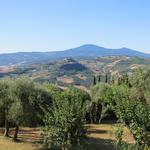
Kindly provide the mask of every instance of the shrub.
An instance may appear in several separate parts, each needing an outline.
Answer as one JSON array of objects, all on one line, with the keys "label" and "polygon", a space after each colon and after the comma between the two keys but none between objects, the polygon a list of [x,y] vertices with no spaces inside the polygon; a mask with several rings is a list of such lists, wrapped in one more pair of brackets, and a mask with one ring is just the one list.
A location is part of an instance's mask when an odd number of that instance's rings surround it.
[{"label": "shrub", "polygon": [[88,101],[88,95],[87,95],[79,90],[75,89],[70,89],[57,95],[57,97],[54,102],[52,107],[46,114],[45,119],[44,138],[44,143],[48,148],[55,149],[64,149],[62,150],[74,149],[77,147],[82,147],[84,136],[85,138],[85,130],[84,126],[85,120],[85,112],[86,108],[85,107],[86,101]]}]

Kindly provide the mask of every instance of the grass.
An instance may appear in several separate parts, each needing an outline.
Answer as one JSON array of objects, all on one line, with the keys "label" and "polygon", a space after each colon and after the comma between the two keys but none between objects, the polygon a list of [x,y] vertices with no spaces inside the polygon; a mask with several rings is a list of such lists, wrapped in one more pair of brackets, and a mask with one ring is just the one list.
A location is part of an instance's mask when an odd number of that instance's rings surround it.
[{"label": "grass", "polygon": [[[107,150],[114,150],[113,143],[115,139],[114,135],[114,131],[117,127],[117,125],[115,124],[104,124],[98,125],[91,124],[85,126],[88,128],[87,137],[87,144],[89,148],[89,150],[100,150],[98,149]],[[40,140],[41,142],[41,134],[40,129],[36,128],[21,128],[19,132],[19,142],[16,143],[12,142],[12,138],[5,138],[2,136],[2,132],[1,130],[0,137],[0,150],[41,150],[41,146],[39,143]],[[129,131],[127,128],[124,128],[124,131],[123,140],[128,143],[134,143],[134,140]],[[10,134],[12,137],[13,132],[12,128]]]},{"label": "grass", "polygon": [[[98,149],[107,150],[114,150],[113,142],[115,141],[115,137],[114,133],[118,126],[117,124],[99,124],[101,125],[89,124],[91,125],[87,125],[88,129],[87,135],[88,139],[87,141],[89,149],[92,150],[100,150]],[[135,142],[132,136],[131,135],[130,131],[126,128],[124,128],[123,141],[127,143],[132,144]]]},{"label": "grass", "polygon": [[38,150],[39,148],[39,146],[31,144],[31,143],[22,142],[16,143],[12,142],[11,139],[7,139],[2,137],[0,137],[0,150]]},{"label": "grass", "polygon": [[8,138],[3,137],[2,132],[0,134],[0,150],[40,150],[41,146],[39,143],[41,139],[41,133],[39,129],[29,128],[21,128],[19,132],[19,136],[18,137],[19,141],[17,142],[13,142],[12,139],[13,129],[11,129],[10,133],[10,137]]}]

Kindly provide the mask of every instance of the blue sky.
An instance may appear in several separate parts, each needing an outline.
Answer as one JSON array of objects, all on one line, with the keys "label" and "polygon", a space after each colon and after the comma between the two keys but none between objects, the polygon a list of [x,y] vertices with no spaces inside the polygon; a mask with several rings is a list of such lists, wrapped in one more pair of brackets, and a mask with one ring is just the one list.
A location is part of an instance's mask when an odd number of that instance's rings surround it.
[{"label": "blue sky", "polygon": [[111,48],[129,47],[130,48],[145,52],[150,53],[150,0],[0,0],[0,53],[6,52],[27,51],[46,51],[63,50],[69,48],[76,47],[85,44],[96,44],[100,46]]}]

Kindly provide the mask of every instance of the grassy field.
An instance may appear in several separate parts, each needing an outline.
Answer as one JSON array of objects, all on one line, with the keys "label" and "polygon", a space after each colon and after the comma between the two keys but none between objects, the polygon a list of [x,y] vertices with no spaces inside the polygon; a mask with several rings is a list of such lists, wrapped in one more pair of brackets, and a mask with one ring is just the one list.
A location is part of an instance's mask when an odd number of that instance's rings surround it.
[{"label": "grassy field", "polygon": [[[100,125],[88,125],[88,131],[87,135],[88,139],[87,141],[89,149],[90,150],[115,150],[113,146],[113,142],[115,141],[115,137],[114,133],[117,128],[118,125],[114,124],[102,124]],[[126,128],[124,128],[123,141],[127,143],[133,144],[134,142],[134,140],[132,136],[131,135],[130,131]]]},{"label": "grassy field", "polygon": [[39,150],[41,149],[41,145],[39,144],[41,140],[41,134],[40,129],[28,128],[21,128],[19,132],[19,141],[15,143],[16,142],[12,142],[12,138],[11,137],[13,133],[13,130],[11,130],[10,135],[9,139],[2,136],[2,131],[1,129],[0,138],[0,150]]},{"label": "grassy field", "polygon": [[[106,150],[114,150],[113,146],[114,138],[115,140],[114,133],[115,128],[116,130],[117,125],[115,124],[102,124],[100,125],[87,125],[88,130],[87,135],[87,142],[89,149],[90,150],[101,150],[99,149]],[[12,141],[11,137],[9,138],[4,138],[2,135],[2,131],[1,129],[0,138],[0,150],[42,150],[41,146],[39,143],[40,140],[41,142],[41,133],[39,129],[29,128],[21,128],[20,132],[19,133],[19,142],[16,143],[12,142]],[[134,141],[128,129],[126,128],[125,127],[124,132],[123,140],[128,143],[134,143]],[[12,129],[11,131],[11,135],[12,135],[13,131]]]}]

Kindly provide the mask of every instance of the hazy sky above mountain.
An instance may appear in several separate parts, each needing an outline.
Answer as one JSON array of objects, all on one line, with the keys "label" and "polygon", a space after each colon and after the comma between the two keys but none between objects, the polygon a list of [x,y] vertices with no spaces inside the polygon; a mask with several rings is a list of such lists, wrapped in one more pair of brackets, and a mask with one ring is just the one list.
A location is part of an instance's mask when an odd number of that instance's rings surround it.
[{"label": "hazy sky above mountain", "polygon": [[145,52],[150,53],[150,0],[82,0],[0,0],[0,53],[6,52],[25,51],[45,51],[62,50],[78,46],[85,44],[96,44],[100,46],[111,48],[129,47],[130,48]]}]

